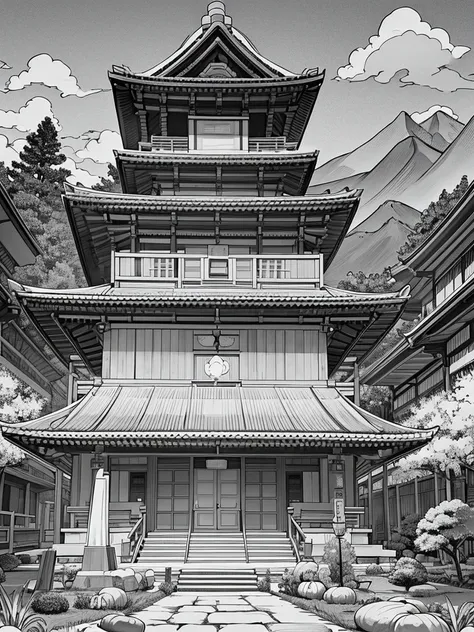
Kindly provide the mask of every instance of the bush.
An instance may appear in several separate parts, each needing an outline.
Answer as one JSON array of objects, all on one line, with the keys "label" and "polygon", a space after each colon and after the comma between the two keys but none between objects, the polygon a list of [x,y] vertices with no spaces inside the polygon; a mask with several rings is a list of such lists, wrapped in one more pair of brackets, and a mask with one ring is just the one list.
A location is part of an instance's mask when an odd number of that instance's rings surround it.
[{"label": "bush", "polygon": [[418,524],[421,519],[421,516],[417,514],[411,514],[403,518],[400,524],[400,528],[393,531],[391,539],[388,544],[388,548],[396,551],[398,559],[403,556],[407,556],[406,551],[416,551],[415,540],[417,536],[416,531]]},{"label": "bush", "polygon": [[79,609],[89,609],[90,607],[90,599],[91,599],[90,595],[82,594],[78,594],[75,599],[73,605],[74,608]]},{"label": "bush", "polygon": [[5,571],[9,571],[13,570],[19,566],[20,562],[19,558],[15,555],[11,554],[2,554],[0,557],[0,567]]},{"label": "bush", "polygon": [[319,570],[318,577],[319,581],[323,583],[327,589],[335,586],[339,585],[339,583],[332,580],[330,576],[330,572],[329,568],[323,568]]},{"label": "bush", "polygon": [[297,592],[300,582],[288,568],[285,569],[280,582],[278,583],[278,587],[281,592],[288,595],[293,596],[297,596]]},{"label": "bush", "polygon": [[175,583],[169,582],[162,582],[159,586],[159,590],[165,594],[167,596],[171,595],[171,594],[177,590],[177,586]]},{"label": "bush", "polygon": [[407,592],[412,586],[414,586],[426,583],[428,576],[426,567],[418,561],[412,558],[403,557],[398,560],[393,571],[388,575],[388,581],[394,585],[403,586]]},{"label": "bush", "polygon": [[368,565],[365,572],[366,576],[378,576],[382,574],[384,572],[382,567],[378,564],[371,564],[369,565]]},{"label": "bush", "polygon": [[271,590],[271,573],[270,569],[267,569],[264,577],[257,582],[257,587],[259,591],[264,592],[270,592]]},{"label": "bush", "polygon": [[6,579],[6,577],[5,573],[1,568],[0,571],[0,583],[4,583]]},{"label": "bush", "polygon": [[42,593],[35,596],[32,602],[32,609],[36,612],[42,614],[59,614],[68,611],[69,607],[69,602],[63,595],[53,592],[49,593]]},{"label": "bush", "polygon": [[[339,548],[339,543],[338,538],[333,537],[325,545],[322,562],[328,564],[329,570],[329,575],[332,582],[339,583],[340,579]],[[342,572],[344,585],[348,584],[345,582],[354,582],[355,580],[353,565],[356,561],[356,555],[355,550],[348,541],[343,538],[340,540],[342,551]]]},{"label": "bush", "polygon": [[20,561],[21,564],[31,564],[31,556],[28,554],[18,554],[17,557]]}]

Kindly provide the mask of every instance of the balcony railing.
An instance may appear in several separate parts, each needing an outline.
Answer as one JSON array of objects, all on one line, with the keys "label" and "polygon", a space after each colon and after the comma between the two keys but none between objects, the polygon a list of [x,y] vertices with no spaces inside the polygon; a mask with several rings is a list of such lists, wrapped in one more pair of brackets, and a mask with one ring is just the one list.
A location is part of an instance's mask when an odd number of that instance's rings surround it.
[{"label": "balcony railing", "polygon": [[[139,143],[139,151],[148,151],[185,152],[189,152],[189,137],[152,136],[150,142],[143,142]],[[266,152],[295,151],[297,147],[297,143],[293,142],[289,142],[283,137],[256,137],[248,139],[248,152]],[[243,150],[228,149],[230,150],[220,150],[220,153],[229,153],[240,152]]]},{"label": "balcony railing", "polygon": [[169,285],[177,288],[189,286],[246,286],[250,288],[272,287],[286,285],[297,285],[309,287],[320,287],[322,283],[322,274],[321,255],[295,255],[283,257],[279,255],[245,255],[213,256],[181,254],[122,253],[112,254],[112,280],[118,286],[125,287],[139,283],[148,287]]}]

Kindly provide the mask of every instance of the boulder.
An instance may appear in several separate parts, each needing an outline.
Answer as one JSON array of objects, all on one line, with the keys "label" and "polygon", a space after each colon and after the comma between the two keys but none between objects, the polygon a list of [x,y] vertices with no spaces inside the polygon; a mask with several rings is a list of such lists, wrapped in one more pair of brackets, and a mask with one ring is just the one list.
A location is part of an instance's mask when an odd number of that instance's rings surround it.
[{"label": "boulder", "polygon": [[145,632],[145,623],[136,617],[117,614],[112,614],[104,617],[99,623],[99,627],[107,632]]}]

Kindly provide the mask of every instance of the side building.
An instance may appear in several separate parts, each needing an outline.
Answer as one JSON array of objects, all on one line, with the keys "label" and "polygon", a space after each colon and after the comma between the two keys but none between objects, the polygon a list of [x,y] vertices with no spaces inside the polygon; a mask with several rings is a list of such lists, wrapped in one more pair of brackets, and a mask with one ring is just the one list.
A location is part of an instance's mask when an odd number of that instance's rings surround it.
[{"label": "side building", "polygon": [[[439,391],[449,391],[458,376],[474,368],[474,182],[463,197],[440,223],[434,232],[392,270],[399,287],[408,282],[411,287],[411,295],[403,313],[404,320],[417,320],[413,329],[403,336],[398,344],[361,374],[361,380],[364,384],[390,386],[393,391],[393,418],[401,421],[412,405],[421,399]],[[447,498],[459,498],[474,505],[474,471],[467,469],[462,476],[448,481],[443,477],[430,476],[397,486],[391,485],[389,492],[391,511],[388,519],[392,528],[406,515],[415,513],[424,514],[428,508]],[[375,495],[374,509],[378,522],[383,525],[383,507]],[[360,481],[363,496],[368,503],[368,481]],[[381,472],[374,472],[372,485],[380,479]]]},{"label": "side building", "polygon": [[[50,290],[10,284],[19,302],[63,362],[76,354],[91,373],[89,382],[72,382],[71,405],[39,420],[2,428],[13,441],[47,457],[62,454],[68,461],[72,478],[70,521],[64,528],[65,545],[84,547],[93,474],[103,466],[110,472],[110,522],[112,538],[120,555],[126,548],[129,532],[140,533],[130,552],[131,560],[166,565],[242,562],[261,567],[289,566],[301,553],[293,537],[303,529],[318,555],[332,526],[335,499],[344,501],[351,538],[366,552],[371,528],[360,523],[363,510],[356,503],[356,479],[376,462],[383,463],[428,441],[435,432],[404,428],[370,414],[354,405],[351,386],[336,383],[334,375],[347,356],[364,357],[398,318],[409,297],[406,289],[388,294],[358,294],[325,286],[324,275],[356,213],[361,191],[304,197],[317,159],[317,152],[301,152],[299,146],[325,75],[316,69],[295,75],[264,58],[232,22],[221,2],[212,2],[200,26],[171,57],[149,71],[138,74],[117,66],[110,74],[124,149],[115,153],[124,193],[110,194],[68,185],[64,201],[89,287],[73,290]],[[380,546],[375,556],[385,556]]]}]

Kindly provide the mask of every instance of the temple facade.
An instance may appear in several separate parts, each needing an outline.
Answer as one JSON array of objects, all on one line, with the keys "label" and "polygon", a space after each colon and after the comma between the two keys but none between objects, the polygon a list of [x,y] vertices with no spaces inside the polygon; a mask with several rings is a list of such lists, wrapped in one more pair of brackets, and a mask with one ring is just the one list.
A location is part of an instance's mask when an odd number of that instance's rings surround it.
[{"label": "temple facade", "polygon": [[[369,543],[370,525],[361,528],[362,508],[357,506],[356,477],[428,441],[434,432],[405,428],[372,415],[357,406],[351,384],[337,382],[335,376],[347,356],[362,359],[395,322],[408,299],[408,289],[389,294],[358,294],[325,286],[324,275],[356,213],[361,191],[305,196],[318,155],[298,149],[325,75],[315,68],[296,75],[265,58],[233,24],[221,2],[211,2],[199,28],[166,61],[139,75],[124,67],[113,67],[110,77],[124,149],[116,152],[123,193],[106,193],[69,185],[63,198],[89,287],[73,290],[50,290],[10,284],[20,304],[61,360],[71,368],[69,406],[43,418],[2,429],[10,439],[47,458],[67,457],[72,478],[69,522],[62,531],[65,545],[84,546],[93,473],[104,466],[110,474],[110,528],[119,554],[140,561],[153,537],[148,562],[180,564],[215,555],[216,542],[241,538],[243,562],[269,562],[258,535],[289,537],[287,551],[275,556],[284,566],[300,554],[296,540],[322,544],[331,526],[337,499],[354,542]],[[196,543],[201,536],[212,544],[208,549]]]}]

